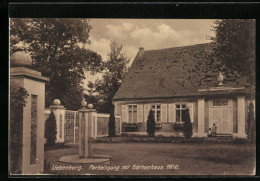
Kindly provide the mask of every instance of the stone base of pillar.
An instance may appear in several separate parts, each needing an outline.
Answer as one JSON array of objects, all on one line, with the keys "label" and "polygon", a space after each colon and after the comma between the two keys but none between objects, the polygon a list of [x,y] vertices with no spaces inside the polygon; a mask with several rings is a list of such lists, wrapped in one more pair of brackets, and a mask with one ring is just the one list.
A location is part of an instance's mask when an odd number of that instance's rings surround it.
[{"label": "stone base of pillar", "polygon": [[232,137],[233,135],[233,138],[242,138],[246,139],[247,137],[248,136],[244,133],[233,133]]},{"label": "stone base of pillar", "polygon": [[207,137],[207,133],[193,133],[192,137]]}]

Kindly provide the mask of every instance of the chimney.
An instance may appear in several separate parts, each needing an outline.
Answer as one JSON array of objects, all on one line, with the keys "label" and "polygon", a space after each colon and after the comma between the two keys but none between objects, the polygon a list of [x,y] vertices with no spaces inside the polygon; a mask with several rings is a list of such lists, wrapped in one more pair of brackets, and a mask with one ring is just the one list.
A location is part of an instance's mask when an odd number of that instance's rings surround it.
[{"label": "chimney", "polygon": [[138,57],[141,58],[143,56],[144,52],[144,48],[142,47],[139,48]]}]

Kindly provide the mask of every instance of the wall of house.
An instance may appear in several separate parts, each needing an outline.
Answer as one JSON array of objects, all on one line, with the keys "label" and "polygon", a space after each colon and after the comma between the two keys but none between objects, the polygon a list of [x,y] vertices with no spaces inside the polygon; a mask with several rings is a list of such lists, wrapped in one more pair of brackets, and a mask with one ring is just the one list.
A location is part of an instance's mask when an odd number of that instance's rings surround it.
[{"label": "wall of house", "polygon": [[[168,133],[172,133],[172,135],[179,134],[180,132],[175,130],[173,126],[173,123],[162,123],[161,127],[160,128],[156,128],[156,133],[158,132],[163,135],[163,133],[167,133],[166,134],[169,135]],[[122,132],[141,132],[146,133],[147,127],[147,122],[142,122],[144,123],[137,123],[137,129],[134,131],[127,131],[127,129],[125,128],[124,127],[122,123]]]},{"label": "wall of house", "polygon": [[[115,112],[117,115],[122,116],[122,132],[128,131],[125,129],[123,124],[129,122],[129,119],[125,116],[130,113],[126,109],[128,105],[137,105],[137,107],[141,107],[142,120],[138,118],[136,122],[137,126],[136,132],[146,132],[146,123],[149,110],[149,106],[147,110],[147,105],[160,104],[162,109],[162,105],[168,105],[163,107],[167,110],[164,113],[166,117],[163,122],[162,116],[161,119],[162,127],[157,129],[157,132],[176,133],[176,132],[173,128],[172,123],[173,125],[177,117],[172,114],[176,114],[176,111],[173,109],[170,113],[171,106],[177,104],[181,103],[188,104],[192,105],[192,110],[193,124],[192,122],[193,128],[193,133],[198,133],[198,101],[195,97],[190,99],[168,99],[146,100],[124,101],[119,101],[115,102],[116,107]],[[238,133],[238,105],[236,96],[230,96],[229,98],[223,97],[229,100],[229,104],[227,108],[231,108],[230,109],[230,133]],[[203,130],[205,135],[207,134],[212,123],[210,114],[212,101],[217,98],[211,97],[213,98],[206,98],[204,104],[204,117],[205,121]],[[247,99],[245,102],[245,115],[247,120],[248,108],[249,101]],[[247,129],[247,121],[246,120],[245,126]],[[138,110],[137,108],[137,115],[139,115]],[[129,129],[128,132],[132,132]],[[123,107],[124,105],[124,109],[122,109]]]},{"label": "wall of house", "polygon": [[[134,132],[146,132],[146,122],[148,117],[148,113],[150,109],[149,106],[158,104],[161,105],[161,124],[162,122],[161,128],[157,128],[155,132],[175,133],[179,133],[174,130],[173,125],[176,121],[176,113],[175,104],[186,104],[190,109],[193,122],[193,132],[197,132],[198,128],[197,104],[197,100],[195,99],[167,99],[165,100],[161,99],[159,100],[125,101],[120,101],[114,102],[115,106],[115,115],[121,116],[122,118],[122,132],[126,132],[128,130],[124,126],[125,123],[129,122],[128,117],[125,115],[128,114],[128,110],[122,110],[124,105],[124,109],[128,109],[127,105],[137,105],[137,120],[135,123],[137,124],[137,128]],[[131,128],[130,131],[128,132],[131,132]]]}]

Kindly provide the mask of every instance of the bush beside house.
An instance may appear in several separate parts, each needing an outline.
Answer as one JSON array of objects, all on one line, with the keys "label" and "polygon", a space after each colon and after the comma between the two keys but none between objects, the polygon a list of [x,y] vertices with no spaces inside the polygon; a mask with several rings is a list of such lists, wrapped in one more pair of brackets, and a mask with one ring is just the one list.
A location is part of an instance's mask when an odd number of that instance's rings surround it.
[{"label": "bush beside house", "polygon": [[55,116],[53,112],[52,111],[48,119],[46,120],[45,125],[45,131],[44,135],[45,133],[46,143],[48,145],[54,145],[56,140],[57,128]]},{"label": "bush beside house", "polygon": [[191,138],[192,134],[192,125],[190,117],[189,110],[187,107],[184,111],[184,114],[183,119],[184,123],[183,132],[185,137],[187,138]]},{"label": "bush beside house", "polygon": [[115,132],[116,128],[115,122],[114,109],[112,108],[110,112],[110,115],[108,125],[109,137],[114,137],[115,136]]},{"label": "bush beside house", "polygon": [[150,137],[154,137],[155,133],[155,120],[154,115],[152,110],[150,110],[149,113],[147,123],[147,132]]},{"label": "bush beside house", "polygon": [[254,111],[254,106],[252,102],[250,102],[249,105],[248,109],[248,113],[247,126],[248,124],[247,130],[248,140],[251,144],[255,139],[255,126]]}]

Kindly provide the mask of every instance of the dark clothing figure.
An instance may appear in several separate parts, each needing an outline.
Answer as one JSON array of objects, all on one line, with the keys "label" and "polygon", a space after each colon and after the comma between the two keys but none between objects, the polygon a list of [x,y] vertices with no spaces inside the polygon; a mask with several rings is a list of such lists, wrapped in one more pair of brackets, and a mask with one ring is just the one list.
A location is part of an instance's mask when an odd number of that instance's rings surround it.
[{"label": "dark clothing figure", "polygon": [[216,137],[217,128],[214,122],[212,129],[212,136],[215,137]]},{"label": "dark clothing figure", "polygon": [[212,133],[211,128],[209,128],[208,135],[208,137],[212,137]]}]

